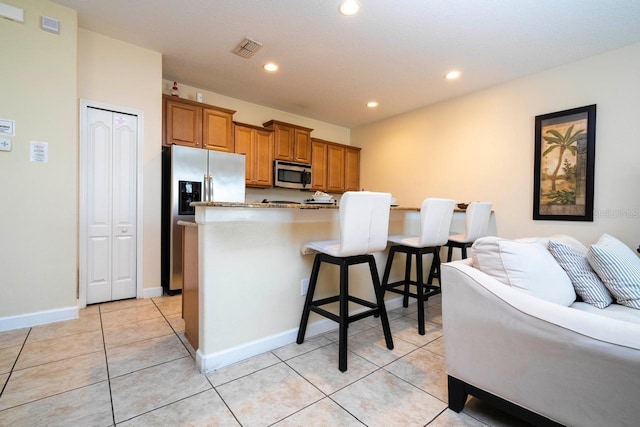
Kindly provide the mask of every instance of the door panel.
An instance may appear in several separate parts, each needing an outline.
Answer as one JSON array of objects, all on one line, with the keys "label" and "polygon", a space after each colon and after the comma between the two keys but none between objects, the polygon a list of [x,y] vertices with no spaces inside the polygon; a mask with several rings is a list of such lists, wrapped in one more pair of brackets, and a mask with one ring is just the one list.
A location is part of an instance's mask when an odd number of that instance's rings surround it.
[{"label": "door panel", "polygon": [[87,303],[94,303],[103,301],[107,301],[111,299],[111,270],[110,266],[111,262],[111,242],[109,236],[101,236],[97,237],[89,237],[87,247],[87,282],[86,286],[87,292]]},{"label": "door panel", "polygon": [[86,303],[89,304],[125,298],[135,297],[137,292],[136,251],[137,173],[137,117],[94,108],[87,108],[88,128],[86,147],[86,200],[87,235],[86,274]]},{"label": "door panel", "polygon": [[136,250],[136,139],[137,117],[121,114],[114,114],[113,123],[114,132],[113,147],[113,231],[114,239],[112,261],[112,272],[113,285],[112,299],[132,298],[136,296]]}]

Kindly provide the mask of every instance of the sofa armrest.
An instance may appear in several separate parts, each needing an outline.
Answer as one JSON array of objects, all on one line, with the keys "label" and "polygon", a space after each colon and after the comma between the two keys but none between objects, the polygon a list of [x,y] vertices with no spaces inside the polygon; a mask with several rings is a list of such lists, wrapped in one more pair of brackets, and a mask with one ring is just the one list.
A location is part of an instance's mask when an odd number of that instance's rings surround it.
[{"label": "sofa armrest", "polygon": [[443,329],[444,333],[447,371],[449,375],[531,411],[566,425],[611,425],[633,425],[640,417],[640,406],[634,402],[640,389],[640,325],[583,312],[535,298],[503,284],[471,266],[469,261],[460,261],[442,265]]}]

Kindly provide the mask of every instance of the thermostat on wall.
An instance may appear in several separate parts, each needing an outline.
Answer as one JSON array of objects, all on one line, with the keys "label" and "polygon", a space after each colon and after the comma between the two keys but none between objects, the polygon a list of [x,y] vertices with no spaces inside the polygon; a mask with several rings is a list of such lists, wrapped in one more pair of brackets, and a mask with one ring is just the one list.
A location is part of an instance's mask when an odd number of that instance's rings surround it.
[{"label": "thermostat on wall", "polygon": [[0,151],[11,151],[12,147],[11,141],[9,138],[1,137],[0,138]]}]

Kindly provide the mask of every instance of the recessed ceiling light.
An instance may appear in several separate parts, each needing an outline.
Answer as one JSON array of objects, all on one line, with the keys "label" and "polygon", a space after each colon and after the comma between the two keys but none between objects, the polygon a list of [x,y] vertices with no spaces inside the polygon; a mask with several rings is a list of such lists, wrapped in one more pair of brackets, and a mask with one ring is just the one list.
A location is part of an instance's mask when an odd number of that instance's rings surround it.
[{"label": "recessed ceiling light", "polygon": [[445,79],[449,80],[453,80],[457,79],[461,76],[461,72],[457,70],[452,70],[445,74]]},{"label": "recessed ceiling light", "polygon": [[278,65],[274,63],[268,63],[263,66],[263,67],[266,71],[273,72],[277,71],[278,69]]},{"label": "recessed ceiling light", "polygon": [[354,0],[346,0],[340,5],[339,9],[340,13],[346,16],[350,16],[355,14],[359,11],[360,7],[360,5],[358,1]]},{"label": "recessed ceiling light", "polygon": [[378,106],[378,102],[375,101],[371,101],[366,104],[368,108],[374,108]]}]

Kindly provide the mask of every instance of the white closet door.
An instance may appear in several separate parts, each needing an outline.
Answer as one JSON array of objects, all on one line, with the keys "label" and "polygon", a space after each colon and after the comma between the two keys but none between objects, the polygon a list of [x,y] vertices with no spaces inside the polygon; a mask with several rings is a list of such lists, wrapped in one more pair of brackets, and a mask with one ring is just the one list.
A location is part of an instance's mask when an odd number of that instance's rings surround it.
[{"label": "white closet door", "polygon": [[112,300],[135,297],[136,293],[136,163],[137,117],[124,114],[113,113],[113,173],[112,177],[113,193],[113,237],[112,268]]},{"label": "white closet door", "polygon": [[87,170],[87,265],[86,304],[136,297],[136,155],[137,121],[136,117],[88,107]]}]

